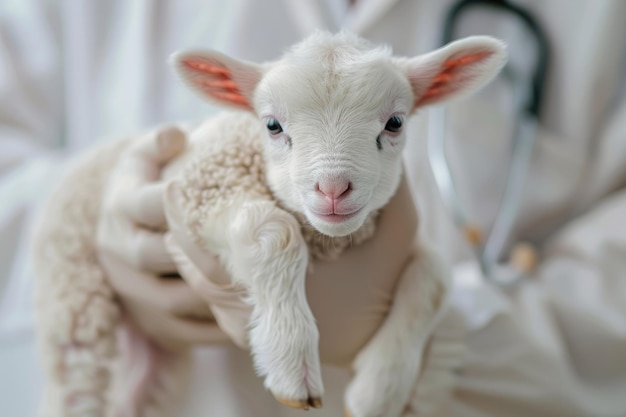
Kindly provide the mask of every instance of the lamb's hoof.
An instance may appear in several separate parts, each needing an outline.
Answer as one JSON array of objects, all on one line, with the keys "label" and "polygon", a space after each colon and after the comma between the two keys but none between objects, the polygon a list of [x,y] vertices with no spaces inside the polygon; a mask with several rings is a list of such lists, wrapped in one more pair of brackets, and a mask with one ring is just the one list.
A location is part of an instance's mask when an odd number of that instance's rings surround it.
[{"label": "lamb's hoof", "polygon": [[278,397],[275,397],[278,402],[289,407],[297,409],[308,410],[310,406],[314,408],[322,408],[322,402],[321,398],[312,398],[310,397],[306,400],[291,400]]},{"label": "lamb's hoof", "polygon": [[308,402],[308,404],[314,408],[322,408],[323,404],[322,403],[322,399],[320,398],[313,398],[309,397]]},{"label": "lamb's hoof", "polygon": [[278,402],[289,407],[297,409],[308,410],[309,408],[309,404],[307,400],[294,400],[286,399],[278,397],[275,397]]}]

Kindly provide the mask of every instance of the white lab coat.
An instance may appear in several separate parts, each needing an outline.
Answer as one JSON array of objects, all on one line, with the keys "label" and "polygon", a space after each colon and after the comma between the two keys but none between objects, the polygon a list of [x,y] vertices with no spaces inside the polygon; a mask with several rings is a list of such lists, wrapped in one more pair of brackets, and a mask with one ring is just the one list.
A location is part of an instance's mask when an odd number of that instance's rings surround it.
[{"label": "white lab coat", "polygon": [[[422,416],[440,412],[447,416],[626,416],[626,229],[614,227],[625,221],[626,191],[600,206],[597,202],[609,192],[626,185],[626,104],[624,92],[624,63],[626,55],[626,2],[615,0],[519,0],[534,12],[548,34],[553,47],[552,62],[545,93],[542,126],[517,230],[517,236],[548,244],[540,271],[517,287],[506,291],[485,284],[466,261],[468,249],[443,209],[426,161],[426,112],[411,121],[411,139],[406,154],[407,167],[420,210],[422,233],[435,241],[449,259],[458,263],[450,313],[433,337],[433,355],[427,359],[424,377],[414,399]],[[347,10],[348,1],[282,0],[178,0],[174,1],[110,0],[105,2],[5,0],[0,4],[0,408],[2,417],[33,416],[41,393],[41,376],[36,360],[31,302],[32,276],[28,255],[28,234],[34,213],[69,156],[99,140],[130,134],[164,122],[199,121],[215,110],[195,97],[178,82],[166,63],[170,52],[191,47],[211,47],[248,60],[269,60],[316,28],[336,30],[344,26],[370,39],[391,44],[398,55],[414,55],[436,47],[443,15],[453,1],[401,0],[357,0],[355,9]],[[488,226],[509,161],[506,156],[510,125],[501,107],[477,98],[453,105],[448,149],[461,193],[473,218]],[[192,391],[181,416],[290,416],[299,414],[276,404],[253,374],[247,354],[234,348],[198,348]],[[463,33],[493,33],[510,40],[513,60],[524,63],[528,56],[513,25],[483,15],[470,20]],[[325,408],[310,415],[342,415],[342,388],[348,377],[344,371],[325,368]],[[587,217],[577,215],[593,208]]]}]

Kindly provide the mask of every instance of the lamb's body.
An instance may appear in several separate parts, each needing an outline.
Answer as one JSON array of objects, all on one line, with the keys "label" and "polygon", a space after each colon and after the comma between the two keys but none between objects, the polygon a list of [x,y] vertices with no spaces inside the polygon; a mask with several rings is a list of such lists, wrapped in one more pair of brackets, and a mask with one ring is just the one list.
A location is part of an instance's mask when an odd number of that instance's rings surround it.
[{"label": "lamb's body", "polygon": [[[115,330],[120,317],[120,308],[114,300],[115,296],[104,272],[99,264],[95,241],[104,185],[118,156],[127,145],[127,141],[110,144],[86,156],[75,164],[53,194],[45,209],[46,216],[38,227],[35,242],[35,273],[37,277],[36,295],[39,335],[43,359],[50,381],[46,389],[43,412],[51,416],[70,415],[71,403],[66,407],[60,402],[81,403],[81,398],[72,399],[67,396],[77,392],[86,392],[94,407],[105,410],[105,397],[95,394],[105,392],[109,384],[109,361],[115,356],[116,350]],[[65,372],[70,365],[75,371]]]},{"label": "lamb's body", "polygon": [[[97,229],[106,183],[120,155],[141,138],[129,138],[104,145],[82,156],[68,171],[65,178],[54,192],[45,209],[46,217],[38,227],[35,250],[37,284],[37,306],[44,356],[50,377],[57,380],[49,384],[48,401],[43,408],[55,415],[62,408],[68,416],[72,407],[53,403],[73,395],[73,404],[85,414],[92,407],[97,410],[108,410],[106,392],[117,355],[116,329],[120,323],[121,313],[113,291],[99,262],[96,246]],[[189,148],[163,172],[166,179],[180,180],[188,230],[199,245],[214,252],[222,251],[221,257],[226,263],[229,258],[227,239],[229,231],[214,232],[214,236],[223,238],[209,243],[200,233],[209,218],[213,224],[233,224],[217,221],[224,216],[233,217],[237,212],[236,207],[255,202],[281,210],[265,179],[262,142],[265,132],[254,116],[243,112],[221,114],[203,124],[191,134]],[[321,234],[307,224],[300,230],[308,245],[310,256],[315,259],[334,258],[350,245],[357,244],[371,236],[375,230],[373,215],[353,236],[332,238]],[[281,254],[277,253],[270,256],[276,260]],[[63,395],[53,389],[67,390]],[[64,371],[70,365],[73,372]]]},{"label": "lamb's body", "polygon": [[[395,193],[402,173],[403,121],[419,107],[477,88],[489,80],[505,62],[501,44],[485,38],[463,41],[426,56],[405,60],[392,58],[388,49],[376,48],[348,33],[336,35],[315,34],[274,64],[262,66],[233,60],[216,53],[193,52],[177,57],[179,68],[190,85],[215,101],[250,112],[220,115],[194,132],[188,154],[165,170],[169,184],[167,197],[178,202],[187,228],[198,244],[218,256],[234,281],[246,287],[253,310],[248,340],[256,368],[265,379],[265,385],[282,403],[300,408],[321,406],[322,385],[318,349],[318,331],[305,294],[305,279],[309,258],[335,257],[347,247],[358,243],[374,234],[376,213]],[[107,390],[115,355],[115,332],[121,314],[112,289],[98,261],[95,242],[104,185],[121,151],[133,144],[132,139],[103,147],[83,159],[60,186],[50,202],[38,231],[37,246],[38,303],[43,349],[51,378],[45,410],[54,416],[107,416],[115,408]],[[425,341],[439,314],[447,281],[446,274],[433,253],[419,243],[403,270],[388,318],[355,359],[355,375],[346,393],[346,409],[355,417],[398,417],[407,403],[419,373]],[[157,396],[138,393],[131,398],[135,412],[145,416],[146,400]]]}]

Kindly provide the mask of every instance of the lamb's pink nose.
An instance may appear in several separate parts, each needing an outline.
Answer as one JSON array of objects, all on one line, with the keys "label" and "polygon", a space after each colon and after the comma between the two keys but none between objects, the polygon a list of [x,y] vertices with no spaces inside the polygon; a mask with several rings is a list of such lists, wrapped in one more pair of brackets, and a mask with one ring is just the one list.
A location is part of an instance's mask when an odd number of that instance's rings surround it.
[{"label": "lamb's pink nose", "polygon": [[352,189],[352,183],[347,180],[334,180],[332,181],[324,181],[316,183],[315,187],[316,191],[333,200],[337,200],[341,199],[345,197],[349,194]]}]

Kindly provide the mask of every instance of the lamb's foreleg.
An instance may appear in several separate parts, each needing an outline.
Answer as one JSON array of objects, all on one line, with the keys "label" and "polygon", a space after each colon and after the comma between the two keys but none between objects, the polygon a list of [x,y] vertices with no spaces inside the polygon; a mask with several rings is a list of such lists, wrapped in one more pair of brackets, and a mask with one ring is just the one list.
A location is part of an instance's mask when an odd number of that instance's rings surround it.
[{"label": "lamb's foreleg", "polygon": [[356,374],[347,389],[345,398],[347,415],[355,417],[399,417],[408,403],[420,373],[425,344],[442,314],[443,301],[447,290],[448,272],[443,263],[434,251],[422,245],[416,249],[414,257],[407,265],[399,282],[388,317],[381,327],[356,358],[353,367]]},{"label": "lamb's foreleg", "polygon": [[249,335],[249,343],[257,372],[265,378],[265,385],[279,401],[286,405],[297,408],[320,407],[323,390],[318,349],[319,333],[305,295],[305,278],[308,260],[308,250],[300,231],[300,225],[292,215],[276,207],[275,202],[265,201],[246,202],[237,209],[231,224],[230,239],[229,264],[235,280],[245,285],[249,291],[249,302],[254,306]]}]

